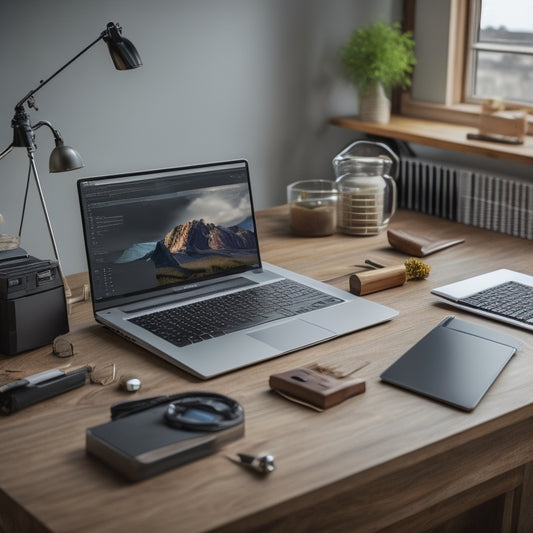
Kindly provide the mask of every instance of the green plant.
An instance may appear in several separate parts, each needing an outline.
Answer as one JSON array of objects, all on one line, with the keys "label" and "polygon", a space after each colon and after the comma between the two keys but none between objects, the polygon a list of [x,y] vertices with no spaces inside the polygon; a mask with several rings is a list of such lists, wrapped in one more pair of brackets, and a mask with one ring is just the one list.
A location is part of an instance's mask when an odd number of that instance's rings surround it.
[{"label": "green plant", "polygon": [[376,22],[369,26],[357,28],[347,43],[340,48],[340,57],[349,78],[362,90],[366,89],[377,83],[381,83],[386,91],[390,92],[396,85],[406,89],[411,84],[410,75],[416,62],[414,51],[415,43],[410,32],[402,33],[399,22],[391,25],[381,22]]}]

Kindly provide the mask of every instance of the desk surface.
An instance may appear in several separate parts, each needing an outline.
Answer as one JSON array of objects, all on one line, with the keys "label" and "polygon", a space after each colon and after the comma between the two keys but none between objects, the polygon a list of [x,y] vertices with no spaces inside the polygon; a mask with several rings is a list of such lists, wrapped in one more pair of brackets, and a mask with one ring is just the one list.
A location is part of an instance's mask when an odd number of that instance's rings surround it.
[{"label": "desk surface", "polygon": [[[532,242],[411,212],[398,212],[390,225],[440,238],[463,236],[467,242],[425,258],[432,270],[428,280],[407,282],[404,286],[372,294],[368,298],[400,310],[400,315],[390,322],[202,383],[94,323],[88,302],[72,305],[70,336],[76,351],[71,364],[115,362],[119,374],[134,373],[142,377],[143,387],[134,397],[113,386],[88,385],[0,420],[0,531],[173,531],[194,532],[210,530],[324,530],[375,531],[379,529],[423,531],[485,501],[503,495],[502,523],[518,523],[521,531],[533,531],[533,516],[520,502],[533,494],[533,408],[533,348],[531,333],[451,309],[430,294],[430,288],[505,266],[533,275]],[[191,390],[219,391],[240,401],[246,412],[246,435],[219,453],[136,484],[129,483],[85,453],[85,428],[109,421],[109,405],[119,401]],[[379,382],[380,373],[444,317],[450,313],[516,336],[524,343],[476,409],[468,414]],[[349,277],[368,256],[397,264],[407,257],[389,247],[385,235],[359,238],[342,235],[308,239],[289,236],[286,205],[259,212],[258,223],[263,259],[346,289]],[[291,403],[268,390],[268,375],[313,363],[328,356],[347,363],[357,357],[369,363],[358,374],[368,382],[366,392],[322,413]],[[13,369],[29,374],[63,364],[45,347],[23,355],[0,358],[0,378],[4,383],[13,379]],[[276,458],[277,471],[263,479],[227,460],[226,452],[271,452]]]}]

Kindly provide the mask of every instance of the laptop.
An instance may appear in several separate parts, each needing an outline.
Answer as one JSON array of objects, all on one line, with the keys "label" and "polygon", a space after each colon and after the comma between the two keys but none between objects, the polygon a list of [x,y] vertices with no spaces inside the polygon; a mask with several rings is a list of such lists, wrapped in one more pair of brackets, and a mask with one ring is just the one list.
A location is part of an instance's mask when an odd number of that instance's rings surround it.
[{"label": "laptop", "polygon": [[432,293],[443,298],[450,304],[455,307],[496,320],[504,322],[529,330],[533,331],[533,276],[507,269],[500,269],[433,289]]},{"label": "laptop", "polygon": [[[390,320],[399,313],[394,310],[309,278],[261,261],[250,188],[249,168],[245,159],[225,162],[79,179],[78,188],[95,319],[115,332],[200,379],[206,379]],[[260,308],[259,313],[252,309],[253,305]]]}]

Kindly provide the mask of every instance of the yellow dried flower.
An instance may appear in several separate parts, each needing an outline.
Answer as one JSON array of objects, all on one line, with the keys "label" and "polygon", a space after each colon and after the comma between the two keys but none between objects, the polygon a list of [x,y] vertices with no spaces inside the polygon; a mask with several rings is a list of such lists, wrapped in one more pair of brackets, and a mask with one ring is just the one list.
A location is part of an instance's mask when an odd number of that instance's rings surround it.
[{"label": "yellow dried flower", "polygon": [[424,279],[427,278],[430,272],[431,268],[430,266],[413,257],[407,259],[404,264],[406,269],[406,280]]}]

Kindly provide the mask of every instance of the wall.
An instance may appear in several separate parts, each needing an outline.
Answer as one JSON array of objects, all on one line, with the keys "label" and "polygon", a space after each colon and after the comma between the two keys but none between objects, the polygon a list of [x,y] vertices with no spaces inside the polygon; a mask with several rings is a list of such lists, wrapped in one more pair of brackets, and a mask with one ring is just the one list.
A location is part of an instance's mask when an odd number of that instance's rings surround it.
[{"label": "wall", "polygon": [[446,103],[447,99],[448,53],[450,14],[450,0],[441,0],[430,2],[416,2],[415,20],[419,23],[415,23],[414,37],[416,45],[416,54],[417,64],[413,74],[413,81],[411,93],[412,99],[435,103]]},{"label": "wall", "polygon": [[[65,0],[3,0],[0,22],[0,67],[2,74],[0,106],[0,151],[11,143],[12,132],[10,124],[16,102],[102,33],[108,21],[118,22],[141,53],[144,67],[131,71],[115,71],[103,42],[97,44],[35,95],[39,111],[31,110],[31,121],[49,120],[62,132],[66,143],[78,149],[85,161],[84,169],[62,174],[49,174],[47,166],[54,139],[44,127],[37,132],[37,165],[66,275],[86,269],[75,180],[81,177],[150,168],[166,167],[244,157],[250,161],[255,204],[261,208],[285,202],[285,186],[294,179],[332,177],[331,158],[353,139],[354,133],[328,126],[328,117],[337,114],[354,114],[357,110],[355,89],[343,80],[336,50],[356,27],[378,19],[390,22],[401,17],[401,3],[388,0],[94,0],[87,2]],[[0,211],[5,217],[2,233],[18,233],[28,165],[27,153],[18,147],[0,162]],[[33,183],[22,234],[22,246],[34,255],[47,259],[53,255]]]}]

